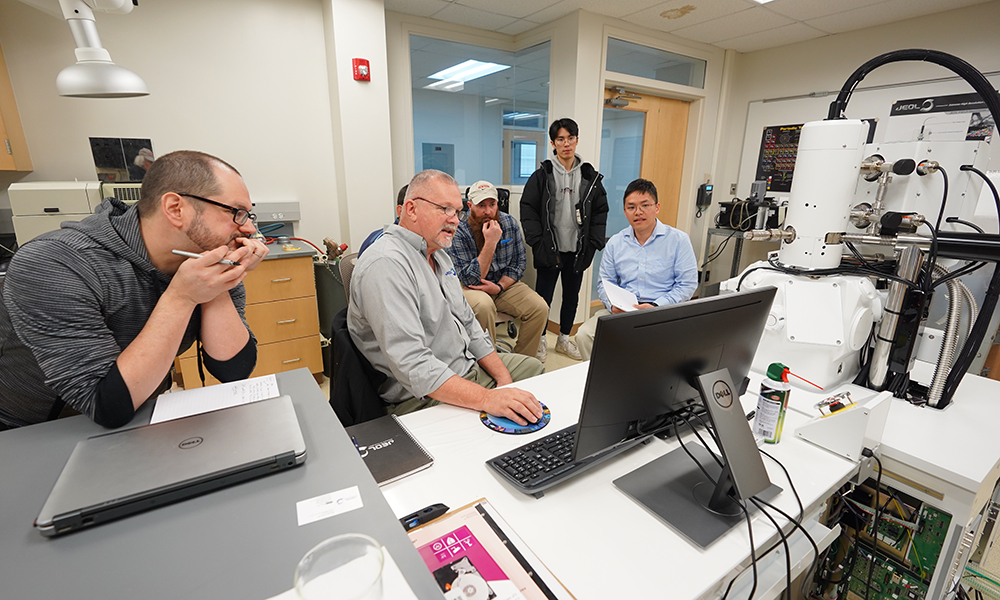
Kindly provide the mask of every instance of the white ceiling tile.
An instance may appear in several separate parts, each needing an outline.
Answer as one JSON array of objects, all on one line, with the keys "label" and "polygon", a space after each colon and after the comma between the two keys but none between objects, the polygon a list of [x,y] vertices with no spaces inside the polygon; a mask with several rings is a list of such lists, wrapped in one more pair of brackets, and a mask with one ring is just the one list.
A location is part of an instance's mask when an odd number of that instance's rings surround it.
[{"label": "white ceiling tile", "polygon": [[619,18],[627,15],[646,10],[662,2],[662,0],[570,0],[578,4],[582,9],[612,17]]},{"label": "white ceiling tile", "polygon": [[393,11],[411,15],[428,17],[439,11],[449,5],[450,3],[443,0],[384,0],[385,10]]},{"label": "white ceiling tile", "polygon": [[793,23],[793,24],[769,30],[762,34],[755,34],[716,42],[715,45],[723,48],[730,49],[745,53],[804,41],[826,36],[827,33],[801,23]]},{"label": "white ceiling tile", "polygon": [[578,10],[577,0],[563,0],[529,15],[530,20],[541,24],[548,23],[563,17]]},{"label": "white ceiling tile", "polygon": [[764,31],[793,23],[791,19],[767,11],[760,7],[756,7],[699,24],[676,30],[672,33],[684,38],[708,43],[713,43],[720,40],[731,39]]},{"label": "white ceiling tile", "polygon": [[436,19],[467,26],[491,31],[495,31],[514,23],[518,19],[456,4],[449,4],[432,16]]},{"label": "white ceiling tile", "polygon": [[[824,33],[842,33],[997,0],[775,0],[761,7],[750,0],[417,0],[384,0],[386,9],[413,15],[427,16],[467,26],[514,35],[528,31],[537,25],[549,23],[581,9],[624,20],[693,40],[745,52],[779,46],[820,36]],[[805,27],[788,27],[797,21]],[[769,35],[770,30],[778,30],[774,36]]]},{"label": "white ceiling tile", "polygon": [[851,10],[863,8],[885,2],[886,0],[775,0],[765,5],[765,9],[799,21],[804,21]]},{"label": "white ceiling tile", "polygon": [[538,27],[540,24],[527,20],[521,19],[509,25],[498,30],[501,33],[509,35],[517,35]]},{"label": "white ceiling tile", "polygon": [[672,0],[667,2],[660,3],[641,11],[625,16],[623,20],[659,30],[669,32],[753,8],[744,0]]},{"label": "white ceiling tile", "polygon": [[501,1],[493,0],[455,0],[456,3],[472,8],[483,10],[494,13],[519,18],[523,18],[542,9],[554,5],[561,0],[505,0]]},{"label": "white ceiling tile", "polygon": [[841,33],[942,12],[984,2],[984,0],[889,0],[867,8],[848,11],[806,21],[807,24],[832,33]]}]

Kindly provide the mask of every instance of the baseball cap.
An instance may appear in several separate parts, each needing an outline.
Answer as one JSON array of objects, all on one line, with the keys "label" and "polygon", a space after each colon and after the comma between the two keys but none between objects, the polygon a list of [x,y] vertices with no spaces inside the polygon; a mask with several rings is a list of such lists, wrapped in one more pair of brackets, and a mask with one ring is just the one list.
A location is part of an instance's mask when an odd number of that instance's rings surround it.
[{"label": "baseball cap", "polygon": [[468,194],[468,200],[473,204],[477,205],[486,199],[491,198],[498,201],[498,195],[496,187],[487,181],[481,180],[472,185],[469,189]]}]

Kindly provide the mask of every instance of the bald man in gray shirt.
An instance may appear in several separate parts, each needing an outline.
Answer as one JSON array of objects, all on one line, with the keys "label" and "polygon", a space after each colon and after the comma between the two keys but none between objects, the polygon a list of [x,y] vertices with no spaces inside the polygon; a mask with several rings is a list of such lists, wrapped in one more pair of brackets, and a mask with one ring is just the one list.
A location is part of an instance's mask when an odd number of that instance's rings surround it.
[{"label": "bald man in gray shirt", "polygon": [[512,387],[495,388],[542,373],[545,369],[536,358],[515,354],[498,355],[465,299],[450,256],[440,250],[449,247],[458,225],[462,202],[455,180],[443,172],[430,170],[419,173],[410,183],[398,225],[387,225],[384,235],[368,248],[352,274],[348,329],[360,352],[388,379],[379,391],[390,413],[402,414],[442,402],[502,416],[519,423],[534,422],[543,415],[540,404],[531,393]]}]

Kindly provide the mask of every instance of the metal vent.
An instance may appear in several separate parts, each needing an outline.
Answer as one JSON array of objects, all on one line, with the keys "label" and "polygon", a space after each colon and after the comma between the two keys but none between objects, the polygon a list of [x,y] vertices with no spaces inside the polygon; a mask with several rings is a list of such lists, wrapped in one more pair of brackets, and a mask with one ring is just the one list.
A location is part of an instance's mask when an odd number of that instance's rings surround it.
[{"label": "metal vent", "polygon": [[141,183],[120,183],[114,184],[105,182],[102,186],[102,196],[107,197],[111,196],[127,204],[135,204],[140,198]]}]

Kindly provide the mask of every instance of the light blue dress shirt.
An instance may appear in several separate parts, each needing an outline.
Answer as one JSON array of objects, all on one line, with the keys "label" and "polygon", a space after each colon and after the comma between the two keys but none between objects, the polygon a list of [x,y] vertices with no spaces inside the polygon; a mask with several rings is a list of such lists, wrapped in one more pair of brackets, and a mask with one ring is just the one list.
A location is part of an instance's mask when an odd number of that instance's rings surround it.
[{"label": "light blue dress shirt", "polygon": [[691,298],[697,287],[697,264],[693,248],[688,235],[659,221],[644,245],[640,245],[636,239],[632,227],[628,226],[610,239],[603,251],[600,269],[599,296],[604,305],[610,310],[611,304],[604,288],[605,279],[631,292],[639,299],[639,303],[653,303],[659,306],[685,301]]}]

